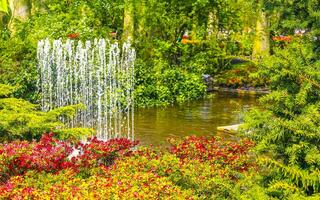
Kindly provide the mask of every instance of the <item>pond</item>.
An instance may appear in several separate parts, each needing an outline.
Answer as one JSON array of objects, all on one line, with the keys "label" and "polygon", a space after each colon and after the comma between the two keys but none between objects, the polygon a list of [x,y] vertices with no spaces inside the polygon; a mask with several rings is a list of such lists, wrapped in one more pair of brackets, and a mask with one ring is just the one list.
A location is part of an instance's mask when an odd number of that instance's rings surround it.
[{"label": "pond", "polygon": [[248,109],[258,105],[257,96],[250,94],[245,94],[222,92],[215,92],[211,97],[201,100],[188,102],[183,104],[179,104],[168,106],[164,108],[140,108],[135,111],[135,138],[140,141],[140,144],[145,145],[151,144],[157,146],[167,146],[167,139],[171,137],[182,137],[190,135],[201,135],[208,136],[217,134],[217,126],[223,126],[237,124],[241,123],[243,119],[243,112]]}]

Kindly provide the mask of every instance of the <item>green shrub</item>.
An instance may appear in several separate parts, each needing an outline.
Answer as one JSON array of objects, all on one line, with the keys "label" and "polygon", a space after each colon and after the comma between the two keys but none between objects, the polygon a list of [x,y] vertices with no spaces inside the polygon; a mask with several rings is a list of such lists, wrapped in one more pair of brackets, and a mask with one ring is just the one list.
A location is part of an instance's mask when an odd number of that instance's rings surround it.
[{"label": "green shrub", "polygon": [[268,168],[268,173],[265,174],[265,183],[269,190],[270,194],[282,198],[288,197],[289,193],[295,193],[303,195],[319,195],[320,191],[320,178],[319,174],[320,162],[320,137],[319,133],[320,127],[320,62],[316,58],[312,47],[307,44],[302,45],[302,41],[298,41],[287,47],[289,48],[277,50],[276,54],[265,60],[259,71],[259,76],[270,79],[270,85],[271,93],[261,98],[261,109],[251,111],[246,117],[247,129],[247,134],[257,142],[257,150],[260,162],[263,166]]},{"label": "green shrub", "polygon": [[73,137],[78,138],[85,135],[89,135],[93,133],[93,131],[85,128],[81,129],[70,129],[66,128],[62,120],[63,119],[67,121],[73,118],[79,109],[83,109],[83,105],[75,105],[58,108],[50,111],[46,112],[39,111],[37,105],[29,102],[25,100],[12,97],[10,97],[12,93],[17,89],[11,86],[0,84],[0,141],[10,141],[16,139],[38,139],[44,133],[52,131],[54,129],[59,129],[59,131],[61,138]]},{"label": "green shrub", "polygon": [[[157,72],[153,73],[151,71],[151,75],[147,75],[146,79],[141,84],[137,84],[135,91],[135,99],[138,105],[142,106],[165,105],[176,102],[183,102],[189,100],[199,99],[205,95],[205,90],[206,88],[202,80],[201,76],[196,74],[187,72],[181,69],[172,67],[174,68],[162,69],[158,74]],[[145,78],[141,77],[137,77],[138,82],[139,81]],[[137,76],[140,76],[139,71],[138,74]]]}]

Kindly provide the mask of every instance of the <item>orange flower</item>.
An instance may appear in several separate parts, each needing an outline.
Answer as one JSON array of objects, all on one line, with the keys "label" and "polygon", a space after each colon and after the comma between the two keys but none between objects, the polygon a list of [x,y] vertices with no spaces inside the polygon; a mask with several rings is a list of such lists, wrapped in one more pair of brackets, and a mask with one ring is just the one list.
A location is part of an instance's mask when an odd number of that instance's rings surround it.
[{"label": "orange flower", "polygon": [[81,35],[78,33],[70,33],[72,34],[68,34],[67,37],[71,39],[74,39],[79,37]]},{"label": "orange flower", "polygon": [[278,41],[291,42],[292,38],[292,36],[275,36],[271,39],[274,41]]}]

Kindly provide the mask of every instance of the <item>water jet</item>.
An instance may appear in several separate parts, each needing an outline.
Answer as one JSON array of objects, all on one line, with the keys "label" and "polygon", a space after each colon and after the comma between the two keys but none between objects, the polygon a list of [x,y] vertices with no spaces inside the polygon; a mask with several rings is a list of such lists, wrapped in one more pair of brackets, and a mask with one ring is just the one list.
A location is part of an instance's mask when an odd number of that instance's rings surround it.
[{"label": "water jet", "polygon": [[80,104],[85,105],[86,109],[80,110],[73,120],[66,122],[70,127],[85,127],[94,128],[97,133],[97,138],[104,140],[115,138],[124,137],[134,141],[134,71],[135,51],[131,46],[130,42],[124,43],[121,48],[118,43],[113,43],[104,39],[95,39],[92,41],[76,41],[68,39],[64,41],[61,39],[50,41],[49,38],[38,42],[37,56],[38,62],[38,88],[41,95],[41,110],[48,111],[60,107],[69,105]]}]

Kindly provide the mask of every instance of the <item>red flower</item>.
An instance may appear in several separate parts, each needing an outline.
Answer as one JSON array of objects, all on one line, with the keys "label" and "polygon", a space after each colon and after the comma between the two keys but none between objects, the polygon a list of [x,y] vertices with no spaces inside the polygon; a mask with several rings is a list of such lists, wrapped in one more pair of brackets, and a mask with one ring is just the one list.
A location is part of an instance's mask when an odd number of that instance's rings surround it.
[{"label": "red flower", "polygon": [[75,39],[79,37],[81,35],[78,33],[71,33],[66,36],[71,39]]},{"label": "red flower", "polygon": [[[24,141],[17,141],[7,144],[0,144],[0,155],[3,159],[0,160],[0,172],[16,175],[23,174],[28,170],[32,170],[50,172],[54,173],[67,168],[77,171],[81,168],[88,168],[92,166],[107,165],[111,165],[118,156],[127,156],[131,150],[137,143],[124,138],[118,139],[112,139],[106,142],[98,140],[97,138],[91,138],[89,143],[85,144],[78,142],[78,144],[74,145],[68,142],[61,141],[53,137],[52,133],[48,134],[44,134],[39,142],[33,142],[29,143]],[[70,159],[68,158],[75,146],[81,152],[79,155]]]},{"label": "red flower", "polygon": [[292,38],[292,36],[275,36],[271,39],[274,41],[278,41],[291,42]]},{"label": "red flower", "polygon": [[242,167],[248,162],[249,162],[247,158],[248,151],[254,144],[250,140],[245,140],[239,143],[233,143],[224,141],[219,139],[202,137],[190,136],[181,141],[169,140],[172,146],[170,150],[172,154],[174,154],[179,157],[182,162],[187,162],[190,160],[197,160],[201,162],[207,162],[213,164],[211,165],[218,164],[226,165],[236,170],[243,169]]}]

